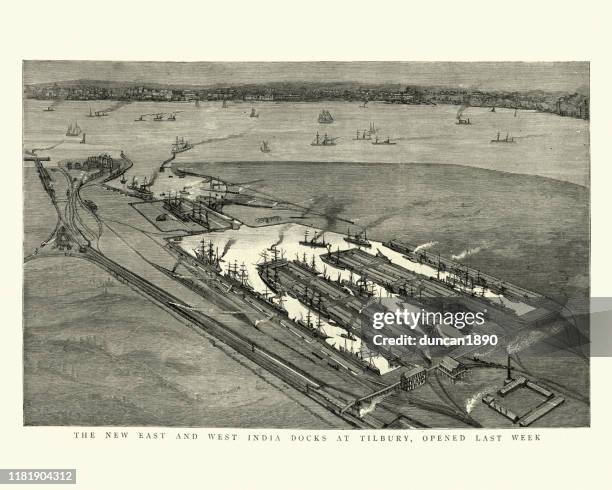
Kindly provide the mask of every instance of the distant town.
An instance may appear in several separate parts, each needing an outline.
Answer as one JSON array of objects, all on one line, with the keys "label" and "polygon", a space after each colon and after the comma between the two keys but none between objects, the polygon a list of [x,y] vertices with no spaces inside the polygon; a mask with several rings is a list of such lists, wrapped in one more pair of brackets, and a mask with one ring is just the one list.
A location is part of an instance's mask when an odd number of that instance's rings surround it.
[{"label": "distant town", "polygon": [[250,84],[226,86],[182,86],[86,80],[27,85],[25,89],[25,97],[43,100],[75,100],[79,101],[96,100],[190,102],[197,101],[235,101],[256,102],[260,101],[295,102],[307,102],[341,100],[366,103],[372,101],[394,104],[422,105],[449,104],[482,107],[536,110],[574,118],[589,119],[589,95],[585,93],[553,92],[534,90],[523,92],[512,92],[465,88],[458,88],[389,84],[372,85],[343,82],[316,83],[284,82],[264,84]]}]

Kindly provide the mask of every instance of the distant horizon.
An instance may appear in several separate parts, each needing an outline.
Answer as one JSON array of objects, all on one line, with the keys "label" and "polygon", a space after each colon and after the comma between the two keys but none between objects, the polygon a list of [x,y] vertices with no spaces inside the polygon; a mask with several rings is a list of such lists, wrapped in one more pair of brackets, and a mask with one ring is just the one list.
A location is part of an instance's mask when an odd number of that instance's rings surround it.
[{"label": "distant horizon", "polygon": [[387,84],[413,85],[480,90],[513,91],[523,92],[536,90],[571,93],[589,90],[589,63],[580,61],[570,62],[334,62],[327,61],[315,62],[149,62],[127,61],[49,61],[24,60],[23,65],[23,84],[28,85],[82,81],[148,84],[205,86],[279,83],[326,83]]}]

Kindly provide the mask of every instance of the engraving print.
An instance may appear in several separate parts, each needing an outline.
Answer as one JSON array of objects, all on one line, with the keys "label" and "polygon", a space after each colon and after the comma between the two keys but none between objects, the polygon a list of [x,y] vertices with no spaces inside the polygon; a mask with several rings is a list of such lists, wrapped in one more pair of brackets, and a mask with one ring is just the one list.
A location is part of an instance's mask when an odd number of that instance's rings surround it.
[{"label": "engraving print", "polygon": [[590,229],[589,66],[586,62],[430,62],[218,62],[23,61],[24,308],[23,312],[24,424],[30,426],[123,426],[348,429],[581,427],[590,425],[588,321]]}]

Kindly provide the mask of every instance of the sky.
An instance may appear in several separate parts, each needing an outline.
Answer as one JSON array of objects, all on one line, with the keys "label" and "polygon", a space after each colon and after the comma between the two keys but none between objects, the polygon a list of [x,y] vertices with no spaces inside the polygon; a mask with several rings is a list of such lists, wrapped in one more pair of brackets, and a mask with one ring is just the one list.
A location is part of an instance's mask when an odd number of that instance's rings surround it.
[{"label": "sky", "polygon": [[522,91],[536,89],[552,91],[575,91],[589,86],[589,62],[359,62],[178,62],[80,61],[32,61],[23,61],[23,79],[25,84],[85,79],[98,80],[199,85],[258,83],[292,81],[319,81],[323,82],[348,81],[367,83],[391,83],[461,87],[494,90]]}]

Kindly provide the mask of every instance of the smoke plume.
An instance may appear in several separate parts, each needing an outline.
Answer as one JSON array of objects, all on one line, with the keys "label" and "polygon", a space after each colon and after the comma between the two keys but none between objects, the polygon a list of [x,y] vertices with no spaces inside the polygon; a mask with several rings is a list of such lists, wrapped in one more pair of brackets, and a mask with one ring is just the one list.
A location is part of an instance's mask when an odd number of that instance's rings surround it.
[{"label": "smoke plume", "polygon": [[557,334],[562,330],[562,326],[558,324],[554,324],[545,330],[532,330],[528,331],[524,330],[519,332],[517,336],[510,342],[508,344],[506,348],[508,355],[516,354],[532,346],[543,339]]},{"label": "smoke plume", "polygon": [[224,247],[221,255],[219,258],[221,259],[228,253],[232,246],[233,245],[235,244],[237,240],[233,238],[230,238],[226,243]]},{"label": "smoke plume", "polygon": [[456,255],[452,255],[450,259],[457,260],[461,260],[471,255],[473,255],[481,251],[483,247],[478,247],[474,248],[465,250],[460,253]]},{"label": "smoke plume", "polygon": [[243,133],[233,134],[231,134],[227,136],[211,138],[203,140],[202,140],[193,144],[193,146],[197,146],[199,145],[212,143],[237,138],[244,136],[246,134],[244,131]]},{"label": "smoke plume", "polygon": [[102,111],[105,112],[109,113],[119,109],[120,108],[127,105],[131,103],[131,101],[118,101],[113,104],[107,108]]},{"label": "smoke plume", "polygon": [[332,228],[340,221],[350,222],[339,215],[345,210],[347,203],[339,200],[334,196],[320,196],[314,199],[310,207],[303,211],[302,217],[304,217],[312,211],[315,214],[321,215],[326,220],[327,228]]},{"label": "smoke plume", "polygon": [[414,253],[417,253],[418,251],[428,249],[438,244],[438,242],[436,241],[431,241],[426,243],[425,243],[418,246],[414,249]]},{"label": "smoke plume", "polygon": [[159,172],[157,169],[152,175],[149,181],[149,184],[152,185],[154,184],[158,176]]},{"label": "smoke plume", "polygon": [[64,143],[64,140],[61,140],[53,145],[45,148],[35,148],[28,152],[33,155],[34,155],[39,151],[46,151],[51,150],[55,148],[61,144]]},{"label": "smoke plume", "polygon": [[490,392],[495,390],[498,386],[496,384],[492,384],[479,391],[470,398],[466,400],[465,410],[467,414],[470,414],[475,406],[477,405],[477,402],[481,400],[483,396]]},{"label": "smoke plume", "polygon": [[286,224],[279,229],[279,235],[277,240],[271,247],[271,248],[275,248],[279,246],[279,245],[283,243],[285,237],[285,233],[286,229],[291,225],[287,224]]},{"label": "smoke plume", "polygon": [[464,103],[459,108],[457,112],[456,118],[459,119],[460,119],[464,111],[467,109],[468,105]]}]

